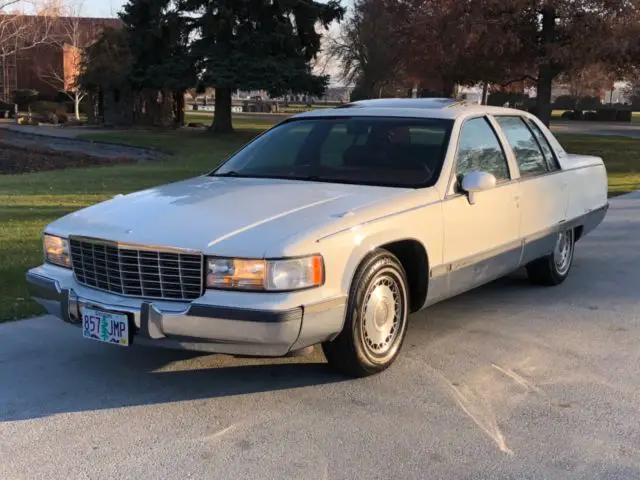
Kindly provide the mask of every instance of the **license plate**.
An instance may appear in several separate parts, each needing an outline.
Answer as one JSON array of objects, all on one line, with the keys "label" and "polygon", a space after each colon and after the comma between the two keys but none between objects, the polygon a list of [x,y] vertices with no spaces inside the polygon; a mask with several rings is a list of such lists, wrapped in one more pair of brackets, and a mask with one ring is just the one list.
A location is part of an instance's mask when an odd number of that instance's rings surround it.
[{"label": "license plate", "polygon": [[105,311],[87,307],[81,308],[82,318],[82,323],[83,337],[94,340],[126,347],[129,346],[129,324],[127,315],[119,313]]}]

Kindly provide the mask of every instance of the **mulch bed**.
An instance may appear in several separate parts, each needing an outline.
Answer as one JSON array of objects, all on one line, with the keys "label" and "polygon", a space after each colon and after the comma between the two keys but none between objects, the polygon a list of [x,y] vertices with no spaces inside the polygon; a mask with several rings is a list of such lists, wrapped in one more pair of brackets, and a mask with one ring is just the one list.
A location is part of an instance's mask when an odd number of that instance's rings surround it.
[{"label": "mulch bed", "polygon": [[45,149],[38,149],[21,147],[0,143],[0,174],[15,174],[85,167],[114,165],[117,164],[130,164],[135,163],[135,160],[127,158],[103,158],[75,152],[67,152]]}]

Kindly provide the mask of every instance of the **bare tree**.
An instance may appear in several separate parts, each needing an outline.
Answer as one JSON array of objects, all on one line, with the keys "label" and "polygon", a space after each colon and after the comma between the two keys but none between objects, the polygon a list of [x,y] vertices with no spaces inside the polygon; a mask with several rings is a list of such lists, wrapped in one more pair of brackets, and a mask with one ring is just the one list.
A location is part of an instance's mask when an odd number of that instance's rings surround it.
[{"label": "bare tree", "polygon": [[62,64],[52,65],[39,65],[37,73],[42,80],[67,95],[74,104],[74,113],[76,121],[80,119],[80,104],[87,95],[86,90],[80,85],[79,78],[81,70],[82,59],[84,50],[88,46],[92,38],[81,24],[82,0],[69,5],[61,11],[62,15],[56,20],[54,31],[50,38],[50,43],[62,52]]},{"label": "bare tree", "polygon": [[17,55],[21,52],[43,45],[49,41],[55,16],[55,11],[49,8],[48,4],[42,4],[35,0],[28,2],[17,0],[0,0],[0,94],[7,102],[13,89],[17,87]]},{"label": "bare tree", "polygon": [[357,0],[352,8],[351,14],[344,24],[340,24],[340,31],[327,36],[327,53],[330,58],[338,63],[338,75],[341,81],[347,85],[356,87],[358,91],[357,97],[379,97],[386,90],[394,92],[396,86],[406,84],[406,79],[402,63],[404,51],[400,44],[400,27],[393,3],[385,0]]}]

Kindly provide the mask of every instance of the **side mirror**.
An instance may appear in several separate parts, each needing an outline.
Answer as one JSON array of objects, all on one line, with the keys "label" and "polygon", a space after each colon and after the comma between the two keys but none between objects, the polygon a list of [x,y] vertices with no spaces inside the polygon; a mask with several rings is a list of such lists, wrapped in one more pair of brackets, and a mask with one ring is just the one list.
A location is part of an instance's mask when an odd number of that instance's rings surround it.
[{"label": "side mirror", "polygon": [[486,172],[470,172],[465,174],[462,180],[462,190],[466,192],[468,196],[469,203],[473,205],[476,201],[475,196],[477,193],[495,188],[497,182],[494,175]]}]

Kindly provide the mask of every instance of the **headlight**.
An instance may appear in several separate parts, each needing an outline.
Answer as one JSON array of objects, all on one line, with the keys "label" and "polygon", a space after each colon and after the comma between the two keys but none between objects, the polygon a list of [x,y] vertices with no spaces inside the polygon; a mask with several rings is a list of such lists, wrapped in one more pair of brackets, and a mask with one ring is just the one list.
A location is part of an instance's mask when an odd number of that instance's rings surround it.
[{"label": "headlight", "polygon": [[44,252],[45,260],[50,263],[67,268],[71,268],[72,266],[68,240],[63,238],[47,234],[45,234],[43,243],[44,245]]},{"label": "headlight", "polygon": [[324,281],[324,268],[322,257],[318,255],[289,259],[267,260],[235,259],[210,257],[207,261],[207,288],[250,290],[283,291],[304,289],[321,285]]}]

